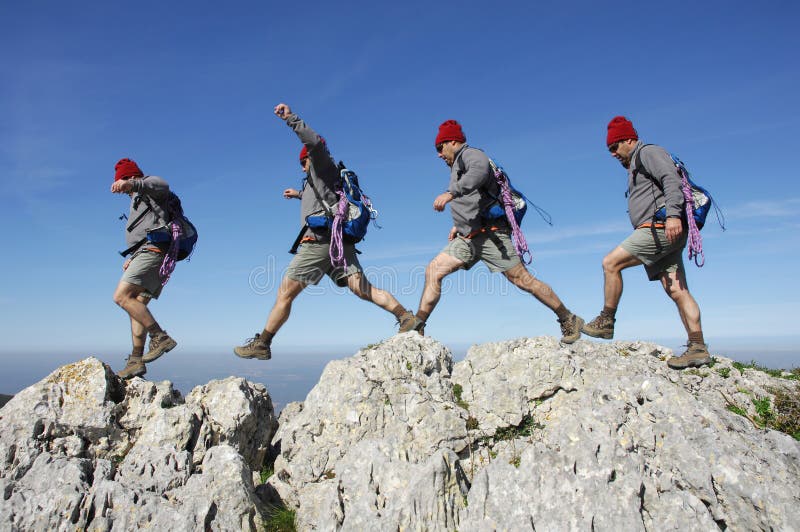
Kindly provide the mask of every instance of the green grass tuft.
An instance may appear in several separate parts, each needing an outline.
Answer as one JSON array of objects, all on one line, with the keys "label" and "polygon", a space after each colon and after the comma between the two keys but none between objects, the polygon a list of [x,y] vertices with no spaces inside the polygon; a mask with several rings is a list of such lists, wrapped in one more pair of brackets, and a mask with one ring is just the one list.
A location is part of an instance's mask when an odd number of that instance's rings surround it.
[{"label": "green grass tuft", "polygon": [[266,517],[264,521],[265,530],[268,532],[296,532],[296,518],[295,511],[282,506],[271,506],[267,511]]},{"label": "green grass tuft", "polygon": [[727,367],[716,368],[717,373],[726,379],[730,377],[731,368]]}]

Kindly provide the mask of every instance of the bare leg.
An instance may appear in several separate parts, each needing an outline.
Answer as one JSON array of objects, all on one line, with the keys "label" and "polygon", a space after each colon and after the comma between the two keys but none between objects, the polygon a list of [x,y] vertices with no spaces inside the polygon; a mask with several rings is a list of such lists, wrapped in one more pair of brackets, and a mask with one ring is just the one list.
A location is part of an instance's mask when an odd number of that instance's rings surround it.
[{"label": "bare leg", "polygon": [[365,301],[369,301],[389,312],[394,314],[396,309],[401,305],[392,294],[381,289],[374,287],[362,273],[356,273],[347,277],[347,284],[349,289],[357,296]]},{"label": "bare leg", "polygon": [[539,301],[554,311],[562,305],[561,301],[549,285],[538,280],[531,274],[521,262],[502,274],[513,284],[519,288],[531,294]]},{"label": "bare leg", "polygon": [[279,288],[275,303],[269,314],[265,327],[265,330],[275,334],[287,320],[290,314],[293,301],[302,291],[307,285],[299,281],[284,277]]},{"label": "bare leg", "polygon": [[425,285],[419,305],[418,315],[424,315],[426,319],[431,314],[438,303],[441,295],[441,288],[442,280],[447,276],[461,268],[466,264],[462,261],[444,253],[440,253],[431,261],[426,269],[425,276]]},{"label": "bare leg", "polygon": [[128,313],[132,321],[136,321],[146,329],[155,324],[156,321],[145,304],[139,296],[145,289],[137,285],[132,284],[125,281],[120,281],[114,293],[113,298],[114,302]]},{"label": "bare leg", "polygon": [[661,281],[665,291],[668,295],[675,303],[678,309],[681,319],[688,334],[702,331],[700,310],[699,306],[689,291],[683,269],[673,272],[664,272],[661,276]]},{"label": "bare leg", "polygon": [[623,290],[622,270],[631,267],[641,265],[641,261],[632,255],[620,246],[618,246],[604,257],[602,264],[604,275],[604,303],[605,307],[617,309]]},{"label": "bare leg", "polygon": [[[147,331],[146,327],[132,317],[130,317],[133,352],[143,353],[145,347],[147,336]],[[150,301],[150,297],[145,297],[140,294],[137,298],[143,305],[147,306]]]}]

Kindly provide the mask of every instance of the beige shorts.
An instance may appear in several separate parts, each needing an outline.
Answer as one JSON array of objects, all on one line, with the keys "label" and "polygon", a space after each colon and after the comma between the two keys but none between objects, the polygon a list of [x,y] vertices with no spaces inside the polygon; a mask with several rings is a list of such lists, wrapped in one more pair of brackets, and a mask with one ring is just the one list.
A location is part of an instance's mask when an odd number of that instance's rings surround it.
[{"label": "beige shorts", "polygon": [[647,227],[636,229],[629,237],[622,242],[620,246],[643,263],[650,281],[659,280],[662,273],[673,273],[684,269],[682,255],[687,240],[685,231],[683,236],[677,243],[671,244],[667,240],[665,229]]},{"label": "beige shorts", "polygon": [[332,266],[329,254],[330,242],[309,242],[301,245],[297,253],[292,260],[286,270],[286,276],[291,279],[309,285],[317,285],[324,275],[328,275],[337,285],[343,287],[347,285],[346,277],[363,271],[356,254],[354,245],[344,243],[344,257],[347,265],[346,269],[336,268]]},{"label": "beige shorts", "polygon": [[162,291],[162,280],[159,272],[164,258],[164,254],[146,249],[141,249],[132,256],[131,261],[122,276],[120,280],[143,288],[144,292],[141,295],[148,298],[157,299]]},{"label": "beige shorts", "polygon": [[465,263],[463,269],[468,270],[480,260],[484,262],[491,272],[504,272],[512,268],[521,262],[514,247],[513,242],[509,234],[505,232],[489,232],[481,233],[470,239],[459,236],[449,242],[442,252],[460,260]]}]

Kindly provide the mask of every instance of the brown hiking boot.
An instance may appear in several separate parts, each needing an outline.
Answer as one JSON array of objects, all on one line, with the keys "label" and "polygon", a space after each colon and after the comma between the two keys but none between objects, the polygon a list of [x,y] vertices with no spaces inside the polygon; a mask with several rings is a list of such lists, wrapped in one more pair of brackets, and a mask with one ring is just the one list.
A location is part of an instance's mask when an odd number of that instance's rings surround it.
[{"label": "brown hiking boot", "polygon": [[401,316],[397,320],[399,327],[399,333],[408,332],[414,330],[419,330],[420,326],[424,327],[424,323],[416,317],[412,311],[408,310]]},{"label": "brown hiking boot", "polygon": [[132,355],[127,358],[127,363],[125,367],[117,373],[119,377],[126,380],[134,377],[143,376],[146,372],[146,367],[141,356],[132,356]]},{"label": "brown hiking boot", "polygon": [[572,314],[564,320],[558,320],[561,328],[562,334],[561,342],[567,344],[573,343],[581,337],[581,329],[584,324],[584,320],[575,314]]},{"label": "brown hiking boot", "polygon": [[234,352],[239,358],[250,359],[269,360],[271,357],[271,348],[269,344],[260,339],[260,334],[256,333],[254,337],[247,340],[246,345],[235,347]]},{"label": "brown hiking boot", "polygon": [[143,362],[151,362],[155,360],[165,353],[173,349],[178,343],[173,339],[164,331],[150,338],[149,348],[148,352],[144,354],[142,358]]},{"label": "brown hiking boot", "polygon": [[697,367],[710,364],[712,360],[705,343],[694,343],[690,342],[687,346],[687,350],[679,357],[673,357],[667,360],[667,365],[673,369],[684,369],[690,367]]},{"label": "brown hiking boot", "polygon": [[605,339],[609,339],[613,338],[614,332],[614,327],[615,319],[604,316],[602,313],[590,322],[581,327],[581,331],[586,334],[593,337]]}]

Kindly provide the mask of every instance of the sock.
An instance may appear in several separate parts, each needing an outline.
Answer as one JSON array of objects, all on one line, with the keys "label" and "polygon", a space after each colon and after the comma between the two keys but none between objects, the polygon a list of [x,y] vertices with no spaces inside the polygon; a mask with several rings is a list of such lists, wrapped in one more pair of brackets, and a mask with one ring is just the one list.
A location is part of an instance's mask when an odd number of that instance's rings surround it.
[{"label": "sock", "polygon": [[611,319],[615,319],[615,315],[617,310],[617,308],[607,307],[609,306],[604,306],[603,310],[599,313],[603,316]]},{"label": "sock", "polygon": [[401,317],[407,312],[405,308],[402,305],[398,304],[395,308],[390,311],[396,318],[400,318]]},{"label": "sock", "polygon": [[265,328],[259,336],[259,340],[268,345],[270,345],[272,340],[275,335],[275,333],[269,332]]},{"label": "sock", "polygon": [[144,353],[144,346],[134,346],[132,349],[131,356],[134,357],[142,357]]},{"label": "sock", "polygon": [[147,330],[150,336],[153,337],[163,332],[163,331],[157,322],[153,322],[155,323],[149,327],[147,327]]},{"label": "sock", "polygon": [[570,317],[572,313],[565,307],[562,303],[558,308],[554,310],[559,320],[559,321],[563,321]]},{"label": "sock", "polygon": [[423,311],[421,311],[421,310],[417,312],[416,316],[420,321],[425,322],[426,322],[431,313]]},{"label": "sock", "polygon": [[694,343],[705,344],[704,340],[703,333],[702,331],[699,331],[695,332],[689,332],[688,336],[688,340],[690,343]]}]

